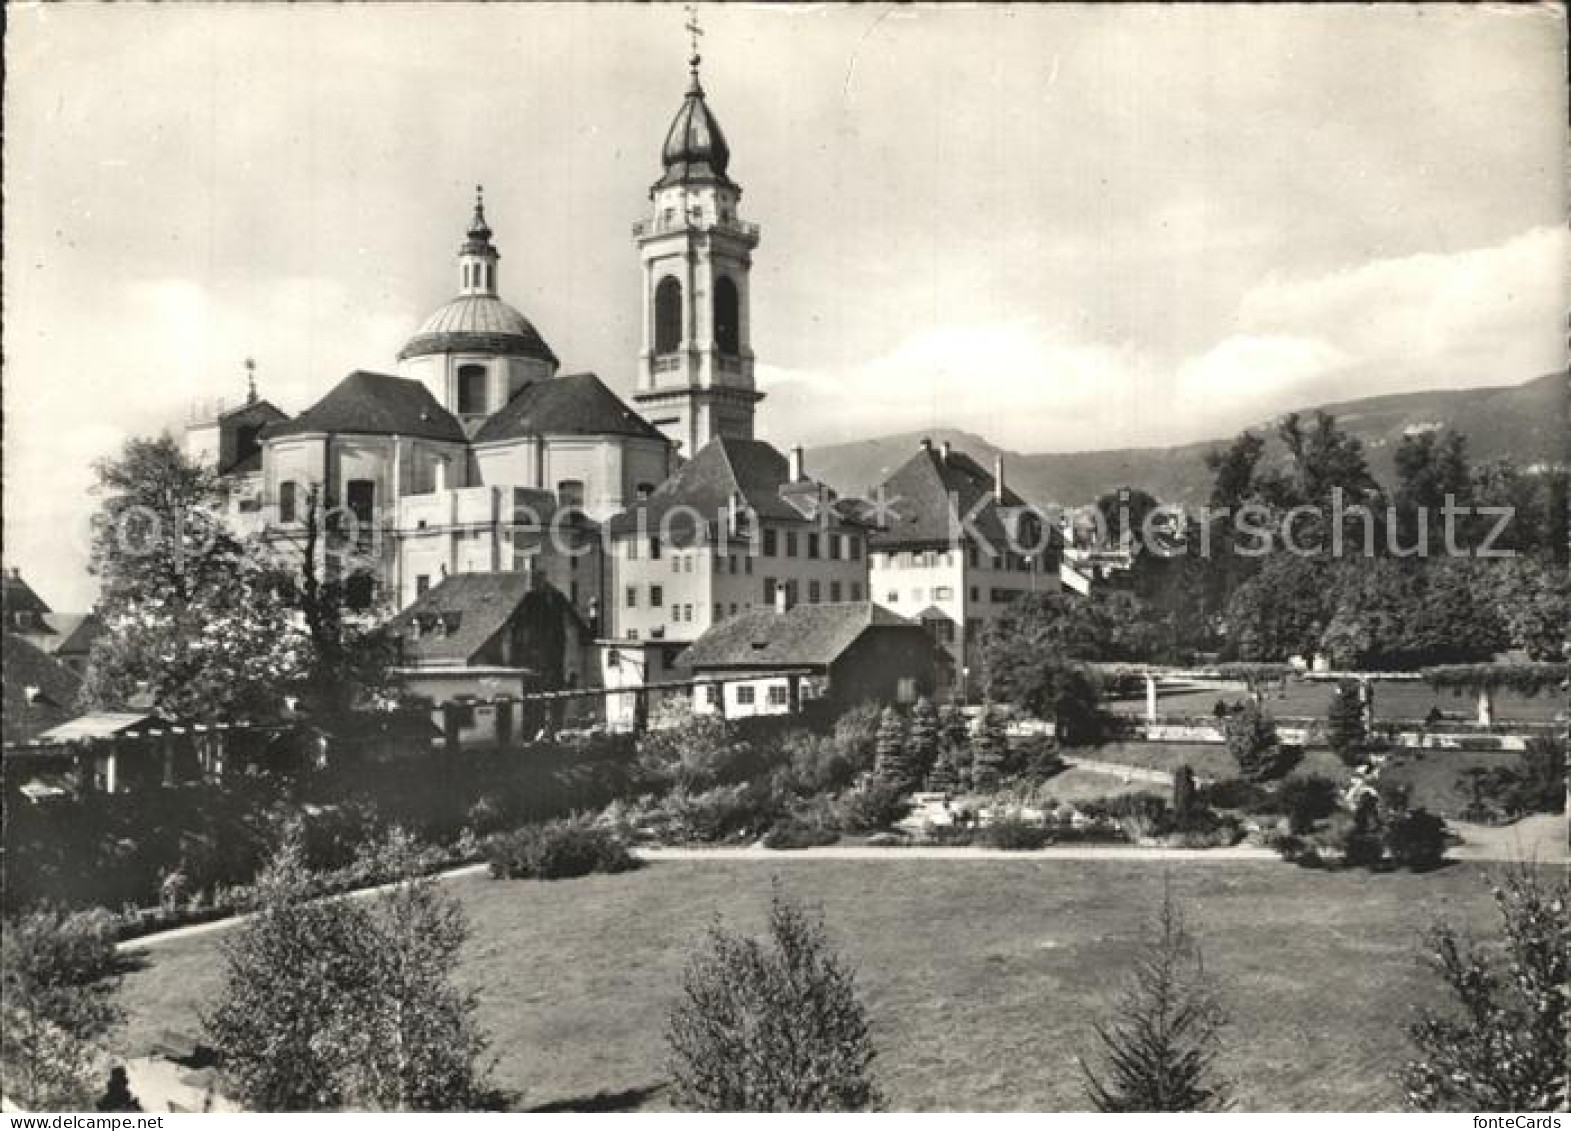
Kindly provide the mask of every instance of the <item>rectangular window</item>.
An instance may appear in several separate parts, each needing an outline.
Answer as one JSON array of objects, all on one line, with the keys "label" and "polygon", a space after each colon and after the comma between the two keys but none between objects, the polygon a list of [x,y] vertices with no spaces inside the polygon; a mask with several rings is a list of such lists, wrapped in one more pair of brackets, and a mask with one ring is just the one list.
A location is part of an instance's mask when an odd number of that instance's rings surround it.
[{"label": "rectangular window", "polygon": [[916,702],[917,692],[916,680],[911,677],[903,677],[898,680],[897,687],[897,701],[902,704],[910,704]]},{"label": "rectangular window", "polygon": [[788,607],[794,607],[798,602],[799,589],[797,580],[789,580],[785,583],[786,593],[786,603]]},{"label": "rectangular window", "polygon": [[629,540],[625,543],[626,555],[628,560],[633,561],[639,560],[640,556],[640,543],[638,539],[634,538]]},{"label": "rectangular window", "polygon": [[731,602],[728,607],[728,616],[733,617],[737,615],[738,609],[737,603]]},{"label": "rectangular window", "polygon": [[891,604],[895,604],[899,602],[899,591],[891,589],[886,594],[886,601]]},{"label": "rectangular window", "polygon": [[980,602],[980,589],[976,586],[971,586],[969,590],[970,601],[975,602]]},{"label": "rectangular window", "polygon": [[862,587],[860,582],[852,582],[850,585],[850,597],[853,602],[862,602]]},{"label": "rectangular window", "polygon": [[683,556],[683,572],[692,573],[694,559],[697,557],[696,553],[691,553]]},{"label": "rectangular window", "polygon": [[294,482],[287,481],[279,484],[278,495],[278,502],[279,522],[284,523],[292,523],[296,521],[296,486]]},{"label": "rectangular window", "polygon": [[776,555],[777,549],[777,532],[771,528],[765,528],[763,531],[762,546],[762,552],[765,556],[772,557]]},{"label": "rectangular window", "polygon": [[797,531],[785,531],[785,556],[788,558],[793,558],[797,556]]},{"label": "rectangular window", "polygon": [[979,568],[979,549],[974,545],[968,546],[968,555],[969,565],[973,568]]},{"label": "rectangular window", "polygon": [[716,706],[719,702],[721,689],[719,685],[715,684],[710,684],[705,687],[707,701],[710,706]]},{"label": "rectangular window", "polygon": [[775,579],[771,577],[766,577],[763,582],[763,600],[764,604],[772,606],[775,600],[776,590],[777,584]]},{"label": "rectangular window", "polygon": [[684,604],[683,609],[683,619],[685,623],[692,623],[693,608],[691,604]]},{"label": "rectangular window", "polygon": [[416,578],[416,596],[424,595],[430,589],[430,579],[428,575],[418,575]]},{"label": "rectangular window", "polygon": [[789,700],[788,687],[778,684],[774,684],[769,687],[767,692],[769,705],[773,707],[788,707]]},{"label": "rectangular window", "polygon": [[737,704],[745,706],[752,706],[755,702],[755,688],[751,685],[745,684],[737,686],[736,690],[737,694]]},{"label": "rectangular window", "polygon": [[821,587],[819,579],[811,579],[809,582],[809,603],[813,604],[820,603]]},{"label": "rectangular window", "polygon": [[816,559],[820,557],[819,537],[817,533],[813,532],[806,533],[806,556],[810,559]]},{"label": "rectangular window", "polygon": [[671,560],[671,568],[673,573],[679,573],[681,568],[681,555],[674,555]]},{"label": "rectangular window", "polygon": [[854,535],[850,535],[846,538],[850,561],[860,561],[862,554],[861,542],[860,538]]},{"label": "rectangular window", "polygon": [[651,560],[659,560],[661,557],[662,546],[659,537],[650,538],[649,547],[649,556]]},{"label": "rectangular window", "polygon": [[722,605],[716,602],[713,606],[713,613],[712,622],[718,622],[723,619]]},{"label": "rectangular window", "polygon": [[831,581],[829,589],[831,603],[837,603],[841,601],[842,597],[842,584],[838,581]]},{"label": "rectangular window", "polygon": [[625,594],[625,604],[627,608],[633,608],[637,607],[637,586],[627,586]]},{"label": "rectangular window", "polygon": [[745,568],[744,571],[746,575],[751,576],[753,573],[753,560],[751,556],[748,556],[743,559]]},{"label": "rectangular window", "polygon": [[838,534],[829,533],[825,536],[827,543],[828,558],[831,560],[840,560],[841,556],[841,540]]},{"label": "rectangular window", "polygon": [[933,599],[936,601],[952,599],[953,595],[952,587],[942,586],[933,588]]},{"label": "rectangular window", "polygon": [[650,606],[653,608],[659,608],[663,607],[663,590],[662,586],[656,585],[651,585],[650,590]]},{"label": "rectangular window", "polygon": [[671,607],[671,618],[672,623],[678,623],[680,619],[681,606],[674,602]]}]

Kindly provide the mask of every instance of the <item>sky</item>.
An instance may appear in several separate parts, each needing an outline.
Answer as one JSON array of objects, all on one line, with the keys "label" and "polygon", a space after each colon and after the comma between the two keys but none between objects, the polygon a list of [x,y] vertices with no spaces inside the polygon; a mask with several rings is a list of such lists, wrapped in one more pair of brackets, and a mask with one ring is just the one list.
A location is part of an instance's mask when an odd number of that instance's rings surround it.
[{"label": "sky", "polygon": [[[762,436],[785,448],[947,425],[1019,451],[1065,451],[1217,438],[1292,408],[1377,393],[1518,383],[1565,364],[1567,306],[1565,14],[1552,6],[924,6],[700,5],[704,88],[730,142],[744,217],[763,226],[751,287]],[[590,370],[629,393],[640,343],[640,270],[629,228],[645,211],[665,131],[687,85],[685,14],[677,5],[190,5],[9,5],[6,44],[4,264],[5,554],[58,610],[86,607],[93,591],[83,567],[93,463],[135,435],[182,427],[194,402],[243,397],[245,357],[255,358],[262,395],[298,413],[354,368],[391,371],[398,348],[457,288],[455,257],[478,181],[501,254],[501,294],[531,319],[570,371]]]}]

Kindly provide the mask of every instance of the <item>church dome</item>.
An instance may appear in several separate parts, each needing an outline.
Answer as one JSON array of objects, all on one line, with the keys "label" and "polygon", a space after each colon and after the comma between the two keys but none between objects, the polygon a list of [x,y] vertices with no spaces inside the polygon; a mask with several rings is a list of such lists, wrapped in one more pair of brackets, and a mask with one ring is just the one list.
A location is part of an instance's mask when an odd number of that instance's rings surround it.
[{"label": "church dome", "polygon": [[654,188],[689,182],[717,181],[728,184],[727,171],[730,158],[730,150],[718,121],[708,107],[698,77],[695,58],[691,81],[687,94],[670,127],[662,151],[665,174]]},{"label": "church dome", "polygon": [[496,296],[488,294],[465,294],[453,299],[430,316],[398,354],[399,360],[428,355],[458,352],[480,352],[512,357],[530,358],[557,365],[556,356],[531,323],[517,310]]}]

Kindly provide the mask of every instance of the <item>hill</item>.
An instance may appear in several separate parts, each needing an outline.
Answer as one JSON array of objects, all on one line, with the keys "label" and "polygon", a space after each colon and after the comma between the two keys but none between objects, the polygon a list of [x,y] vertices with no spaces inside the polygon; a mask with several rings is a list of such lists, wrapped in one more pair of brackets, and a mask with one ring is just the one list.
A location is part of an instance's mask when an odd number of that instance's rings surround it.
[{"label": "hill", "polygon": [[[904,462],[926,436],[936,445],[946,440],[991,468],[995,455],[1004,454],[1007,482],[1025,497],[1039,504],[1079,505],[1124,485],[1141,487],[1166,501],[1195,505],[1205,502],[1211,477],[1204,464],[1205,453],[1224,445],[1231,437],[1170,447],[1025,454],[998,448],[982,436],[958,430],[936,429],[813,448],[807,454],[808,471],[844,494],[864,495]],[[1334,415],[1343,426],[1362,440],[1375,476],[1385,483],[1392,481],[1394,453],[1404,433],[1444,427],[1465,433],[1474,463],[1509,457],[1524,465],[1567,462],[1571,431],[1566,373],[1544,375],[1520,385],[1461,390],[1438,390],[1380,396],[1301,409],[1307,415],[1319,408]],[[1258,424],[1255,431],[1274,436],[1275,419]],[[1274,438],[1266,459],[1286,457]]]}]

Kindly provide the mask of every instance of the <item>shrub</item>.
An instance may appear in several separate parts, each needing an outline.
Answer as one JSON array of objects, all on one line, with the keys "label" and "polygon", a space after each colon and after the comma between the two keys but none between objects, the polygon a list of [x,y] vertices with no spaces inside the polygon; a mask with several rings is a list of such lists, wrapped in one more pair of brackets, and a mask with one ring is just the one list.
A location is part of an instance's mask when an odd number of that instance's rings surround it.
[{"label": "shrub", "polygon": [[662,727],[649,729],[638,740],[637,757],[640,770],[655,780],[690,790],[699,790],[746,777],[757,761],[753,747],[736,733],[736,728],[718,715],[698,715],[678,708]]},{"label": "shrub", "polygon": [[493,877],[553,880],[578,877],[594,873],[621,873],[638,867],[639,863],[611,831],[575,818],[529,826],[493,838],[488,848],[489,869]]},{"label": "shrub", "polygon": [[1174,774],[1172,798],[1173,823],[1177,829],[1188,829],[1195,823],[1200,806],[1197,799],[1195,777],[1192,769],[1187,764],[1180,766]]},{"label": "shrub", "polygon": [[777,850],[793,850],[833,844],[838,841],[839,835],[834,830],[806,821],[792,819],[775,824],[761,840],[765,848]]},{"label": "shrub", "polygon": [[1275,812],[1277,805],[1277,797],[1264,786],[1243,778],[1226,778],[1201,787],[1196,791],[1197,801],[1204,806],[1220,809],[1234,809],[1249,812]]},{"label": "shrub", "polygon": [[843,788],[854,780],[856,767],[841,745],[829,738],[800,730],[788,732],[779,740],[777,748],[780,764],[775,773],[781,786],[800,796],[808,796]]},{"label": "shrub", "polygon": [[1338,807],[1339,787],[1335,781],[1320,775],[1309,775],[1301,778],[1290,778],[1281,783],[1277,796],[1281,807],[1288,817],[1291,833],[1302,834],[1311,831],[1317,822],[1332,815]]},{"label": "shrub", "polygon": [[1257,703],[1250,701],[1240,710],[1228,716],[1224,727],[1227,749],[1239,766],[1243,776],[1251,781],[1264,782],[1279,776],[1285,771],[1286,761],[1273,719]]},{"label": "shrub", "polygon": [[1080,1061],[1093,1107],[1099,1112],[1172,1112],[1220,1110],[1228,1105],[1228,1089],[1214,1076],[1220,1036],[1227,1020],[1205,968],[1199,947],[1189,932],[1169,889],[1164,888],[1163,903],[1112,1021],[1095,1027],[1106,1063],[1099,1075]]},{"label": "shrub", "polygon": [[1034,851],[1044,847],[1053,840],[1050,830],[1040,824],[1027,821],[1017,813],[1004,813],[996,816],[978,831],[977,839],[987,847],[1008,851]]},{"label": "shrub", "polygon": [[869,702],[849,708],[836,721],[833,728],[833,741],[852,766],[855,774],[872,771],[876,759],[878,734],[882,713],[881,708],[877,704]]},{"label": "shrub", "polygon": [[771,900],[768,943],[727,931],[717,921],[683,973],[681,996],[671,1015],[667,1032],[671,1074],[679,1100],[696,1110],[717,1112],[793,1112],[860,1111],[876,1107],[880,1097],[869,1072],[875,1054],[853,974],[829,944],[821,917],[810,915],[776,889]]},{"label": "shrub", "polygon": [[1480,948],[1441,922],[1432,928],[1429,939],[1431,962],[1455,1000],[1453,1009],[1442,1012],[1427,1009],[1407,1031],[1418,1056],[1404,1067],[1402,1077],[1409,1105],[1421,1111],[1496,1111],[1545,1112],[1566,1110],[1568,1090],[1566,1050],[1569,1038],[1565,988],[1571,981],[1571,887],[1563,878],[1546,884],[1530,866],[1518,865],[1497,878],[1491,891],[1504,928],[1500,945]]},{"label": "shrub", "polygon": [[[262,879],[259,911],[223,943],[224,981],[218,998],[202,1021],[208,1040],[219,1054],[221,1070],[229,1093],[255,1111],[298,1111],[345,1107],[360,1110],[447,1111],[472,1108],[481,1097],[483,1074],[477,1066],[486,1044],[474,1021],[478,1001],[450,980],[469,930],[457,902],[430,880],[406,878],[371,902],[316,899],[297,842],[287,844]],[[408,877],[412,841],[395,834],[380,851],[386,870]]]},{"label": "shrub", "polygon": [[1435,869],[1441,862],[1447,849],[1448,831],[1444,820],[1422,808],[1418,808],[1398,814],[1386,825],[1385,848],[1393,864],[1416,871]]},{"label": "shrub", "polygon": [[900,788],[875,780],[862,787],[845,791],[836,800],[836,823],[846,832],[873,832],[889,828],[903,818],[910,808]]},{"label": "shrub", "polygon": [[0,938],[0,1072],[8,1096],[33,1111],[87,1110],[96,1087],[103,1040],[122,1018],[115,1000],[118,984],[113,919],[106,911],[73,916],[50,908],[7,920]]},{"label": "shrub", "polygon": [[1357,800],[1350,820],[1333,825],[1330,842],[1340,853],[1344,864],[1350,867],[1378,868],[1384,861],[1384,828],[1378,800],[1374,794],[1365,793]]}]

